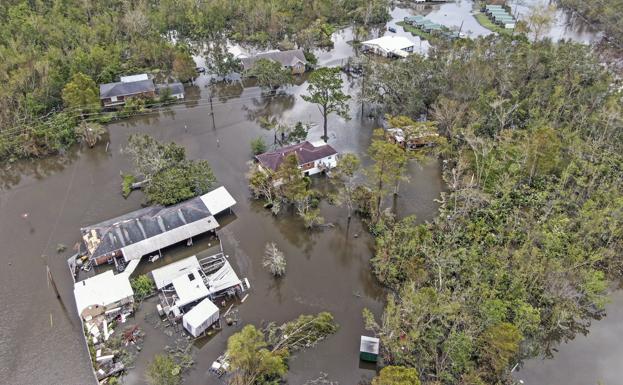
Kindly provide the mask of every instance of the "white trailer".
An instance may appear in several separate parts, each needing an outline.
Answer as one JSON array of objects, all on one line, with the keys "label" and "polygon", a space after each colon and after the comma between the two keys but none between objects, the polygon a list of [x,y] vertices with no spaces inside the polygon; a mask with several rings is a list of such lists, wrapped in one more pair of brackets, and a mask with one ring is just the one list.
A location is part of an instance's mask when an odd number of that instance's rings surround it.
[{"label": "white trailer", "polygon": [[188,312],[184,314],[182,321],[184,327],[193,337],[197,337],[215,323],[219,321],[219,310],[217,306],[213,304],[209,298],[206,298],[194,307]]}]

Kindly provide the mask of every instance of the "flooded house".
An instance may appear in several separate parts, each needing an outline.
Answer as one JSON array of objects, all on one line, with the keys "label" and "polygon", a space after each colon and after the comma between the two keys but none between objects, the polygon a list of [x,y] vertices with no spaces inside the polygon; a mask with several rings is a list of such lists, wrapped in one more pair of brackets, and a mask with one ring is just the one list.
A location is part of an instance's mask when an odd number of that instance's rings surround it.
[{"label": "flooded house", "polygon": [[147,74],[137,74],[139,75],[122,76],[119,82],[100,84],[100,101],[104,107],[120,106],[125,104],[126,101],[132,98],[156,98],[156,88],[152,78],[151,80]]},{"label": "flooded house", "polygon": [[261,167],[275,171],[280,167],[286,157],[292,154],[296,156],[299,167],[304,174],[308,176],[320,173],[331,169],[337,166],[338,153],[335,149],[323,141],[312,142],[306,141],[301,143],[280,148],[274,151],[267,152],[254,156]]},{"label": "flooded house", "polygon": [[290,70],[294,74],[303,74],[306,70],[309,63],[306,59],[303,50],[299,49],[294,50],[289,50],[285,51],[273,50],[257,54],[253,56],[240,58],[244,71],[251,69],[256,61],[262,59],[266,59],[278,62],[286,69]]},{"label": "flooded house", "polygon": [[184,88],[183,84],[178,82],[165,84],[155,84],[152,78],[147,74],[137,74],[139,75],[121,76],[119,82],[100,84],[100,98],[101,104],[105,107],[123,106],[127,101],[133,98],[154,99],[166,93],[171,97],[177,99],[184,99]]},{"label": "flooded house", "polygon": [[181,242],[192,244],[192,237],[215,231],[220,226],[214,216],[221,213],[235,205],[236,201],[225,188],[221,186],[211,192],[171,206],[151,206],[93,225],[82,228],[82,250],[89,263],[96,266],[107,263],[115,263],[120,271],[129,262],[145,256],[154,254],[159,255],[161,250]]},{"label": "flooded house", "polygon": [[415,43],[403,36],[384,36],[382,37],[362,42],[364,52],[371,52],[378,55],[389,58],[395,57],[402,58],[406,57],[414,51]]},{"label": "flooded house", "polygon": [[160,98],[166,94],[169,98],[178,99],[184,99],[185,95],[184,86],[183,84],[179,82],[174,83],[160,84],[156,84],[156,90]]}]

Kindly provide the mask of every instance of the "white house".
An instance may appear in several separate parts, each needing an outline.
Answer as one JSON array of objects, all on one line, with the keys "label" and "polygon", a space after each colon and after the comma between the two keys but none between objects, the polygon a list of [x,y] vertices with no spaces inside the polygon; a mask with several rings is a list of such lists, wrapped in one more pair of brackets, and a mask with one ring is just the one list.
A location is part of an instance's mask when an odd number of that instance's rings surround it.
[{"label": "white house", "polygon": [[261,166],[269,170],[277,171],[286,157],[292,154],[296,156],[299,167],[305,175],[313,175],[337,166],[337,151],[323,141],[312,142],[306,141],[301,143],[284,147],[271,152],[260,154],[255,157]]},{"label": "white house", "polygon": [[388,57],[405,57],[414,51],[415,43],[403,36],[392,36],[385,36],[363,42],[362,44],[365,51],[369,51],[381,56]]}]

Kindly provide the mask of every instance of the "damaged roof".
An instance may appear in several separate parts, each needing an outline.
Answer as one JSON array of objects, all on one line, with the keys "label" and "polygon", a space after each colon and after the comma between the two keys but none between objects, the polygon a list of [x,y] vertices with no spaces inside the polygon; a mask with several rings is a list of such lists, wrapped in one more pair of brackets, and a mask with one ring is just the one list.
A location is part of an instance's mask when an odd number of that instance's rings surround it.
[{"label": "damaged roof", "polygon": [[313,143],[306,141],[299,144],[284,147],[274,151],[260,154],[255,157],[261,165],[274,171],[276,171],[283,162],[286,157],[291,154],[295,154],[297,158],[299,166],[312,162],[337,154],[337,151],[327,144],[323,142],[321,143]]},{"label": "damaged roof", "polygon": [[159,206],[151,206],[90,226],[81,229],[82,237],[90,258],[96,258],[120,250],[124,251],[124,256],[126,260],[138,258],[149,253],[218,227],[218,223],[213,216],[237,203],[223,186],[215,190],[219,192],[219,199],[227,198],[226,204],[214,205],[220,211],[212,213],[205,203],[217,198],[214,194],[208,193],[169,207]]}]

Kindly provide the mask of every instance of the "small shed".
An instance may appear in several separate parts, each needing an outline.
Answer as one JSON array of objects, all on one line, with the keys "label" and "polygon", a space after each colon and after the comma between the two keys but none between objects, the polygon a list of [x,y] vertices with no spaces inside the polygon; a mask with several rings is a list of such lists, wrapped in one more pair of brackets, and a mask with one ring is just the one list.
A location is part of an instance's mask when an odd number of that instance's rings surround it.
[{"label": "small shed", "polygon": [[377,362],[380,348],[380,342],[379,338],[365,336],[361,336],[360,347],[360,359],[363,361],[373,362]]},{"label": "small shed", "polygon": [[219,308],[211,302],[210,299],[206,298],[184,315],[182,320],[184,328],[194,337],[197,337],[215,323],[219,321]]}]

